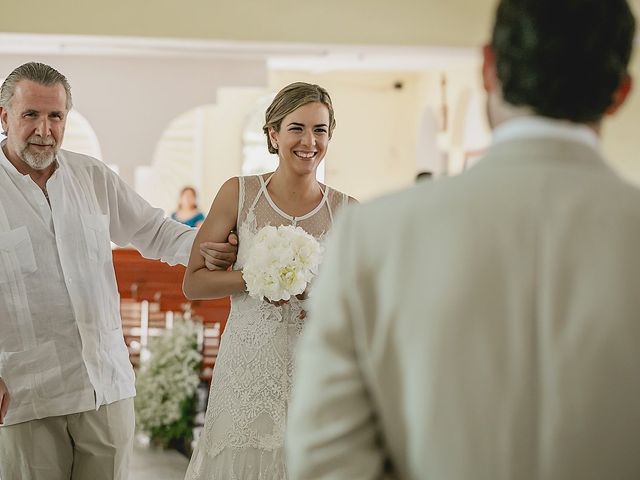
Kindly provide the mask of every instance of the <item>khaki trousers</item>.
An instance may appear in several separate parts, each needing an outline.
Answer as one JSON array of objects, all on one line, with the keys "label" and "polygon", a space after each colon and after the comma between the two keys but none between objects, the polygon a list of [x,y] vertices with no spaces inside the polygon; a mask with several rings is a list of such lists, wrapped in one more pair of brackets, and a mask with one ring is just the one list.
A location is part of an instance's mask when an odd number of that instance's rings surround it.
[{"label": "khaki trousers", "polygon": [[133,446],[135,423],[133,402],[132,398],[99,407],[99,409],[80,413],[35,420],[9,426],[0,427],[0,480],[126,480],[128,476],[129,462]]}]

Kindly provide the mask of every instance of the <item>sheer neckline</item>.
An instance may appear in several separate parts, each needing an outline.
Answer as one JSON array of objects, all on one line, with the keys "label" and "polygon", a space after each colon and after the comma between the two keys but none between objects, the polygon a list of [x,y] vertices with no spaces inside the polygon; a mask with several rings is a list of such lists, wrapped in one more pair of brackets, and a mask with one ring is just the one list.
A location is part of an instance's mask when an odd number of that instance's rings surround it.
[{"label": "sheer neckline", "polygon": [[274,174],[273,172],[265,182],[263,175],[259,175],[261,185],[261,189],[264,193],[265,197],[270,205],[278,214],[295,223],[309,218],[318,212],[323,207],[327,200],[327,187],[323,188],[319,182],[319,184],[323,197],[316,207],[309,212],[301,216],[293,216],[288,214],[279,208],[273,200],[268,191],[267,187]]}]

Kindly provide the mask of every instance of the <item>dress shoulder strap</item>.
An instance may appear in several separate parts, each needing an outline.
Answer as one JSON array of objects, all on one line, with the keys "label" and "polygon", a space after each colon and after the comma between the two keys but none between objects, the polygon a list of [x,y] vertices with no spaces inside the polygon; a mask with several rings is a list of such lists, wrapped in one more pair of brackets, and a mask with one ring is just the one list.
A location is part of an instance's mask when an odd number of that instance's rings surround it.
[{"label": "dress shoulder strap", "polygon": [[241,222],[241,215],[244,207],[245,195],[245,176],[238,176],[239,185],[238,206],[237,212],[236,227],[238,229]]},{"label": "dress shoulder strap", "polygon": [[273,176],[273,172],[268,178],[265,182],[264,177],[261,175],[256,176],[259,178],[260,184],[260,188],[249,210],[253,210],[257,204],[261,196],[266,193],[266,189]]},{"label": "dress shoulder strap", "polygon": [[333,223],[333,211],[329,195],[329,194],[334,192],[331,188],[326,185],[325,184],[324,189],[321,186],[321,190],[323,194],[323,200],[327,207],[330,221],[332,225]]},{"label": "dress shoulder strap", "polygon": [[239,180],[239,191],[238,208],[238,212],[241,212],[244,206],[245,198],[245,192],[246,188],[245,183],[245,177],[240,175]]},{"label": "dress shoulder strap", "polygon": [[347,205],[349,201],[349,196],[341,192],[331,188],[332,187],[325,186],[325,195],[327,198],[327,204],[328,212],[331,223],[333,223],[334,217],[334,212],[341,209]]}]

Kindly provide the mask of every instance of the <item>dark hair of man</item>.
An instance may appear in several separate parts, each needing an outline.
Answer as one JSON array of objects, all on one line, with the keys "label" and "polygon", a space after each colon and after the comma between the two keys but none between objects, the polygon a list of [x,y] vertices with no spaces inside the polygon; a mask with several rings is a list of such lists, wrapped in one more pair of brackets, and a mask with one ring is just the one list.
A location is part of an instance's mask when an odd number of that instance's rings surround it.
[{"label": "dark hair of man", "polygon": [[610,105],[615,91],[627,73],[635,29],[635,20],[626,0],[502,0],[498,6],[492,38],[492,47],[495,55],[497,75],[501,85],[503,97],[510,105],[531,107],[537,115],[586,123],[600,120]]}]

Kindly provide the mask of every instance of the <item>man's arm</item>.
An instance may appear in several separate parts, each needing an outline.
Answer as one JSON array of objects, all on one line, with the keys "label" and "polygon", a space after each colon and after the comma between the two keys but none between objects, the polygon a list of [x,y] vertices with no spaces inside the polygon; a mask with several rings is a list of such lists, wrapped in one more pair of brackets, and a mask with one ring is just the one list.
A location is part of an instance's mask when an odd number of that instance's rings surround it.
[{"label": "man's arm", "polygon": [[[133,245],[145,258],[159,259],[171,265],[180,264],[187,265],[190,249],[197,232],[192,228],[166,217],[162,209],[153,207],[116,174],[108,169],[104,172],[105,178],[106,198],[109,217],[109,227],[111,240],[119,246]],[[96,184],[98,190],[102,185]],[[97,192],[99,199],[101,194]]]},{"label": "man's arm", "polygon": [[[161,209],[153,207],[112,171],[108,171],[106,180],[109,215],[110,233],[112,241],[121,246],[132,244],[146,258],[159,259],[171,265],[180,264],[187,265],[190,253],[197,231],[167,217]],[[227,243],[218,243],[207,246],[203,249],[203,256],[206,252],[206,267],[212,270],[225,270],[236,260],[237,246],[237,236],[230,234]]]},{"label": "man's arm", "polygon": [[352,210],[348,209],[342,213],[331,235],[319,279],[311,294],[310,318],[297,349],[296,377],[288,417],[287,458],[292,480],[317,479],[348,480],[357,479],[361,480],[382,478],[385,454],[377,442],[378,434],[373,408],[360,365],[356,343],[362,313],[360,291],[357,283],[359,264]]}]

